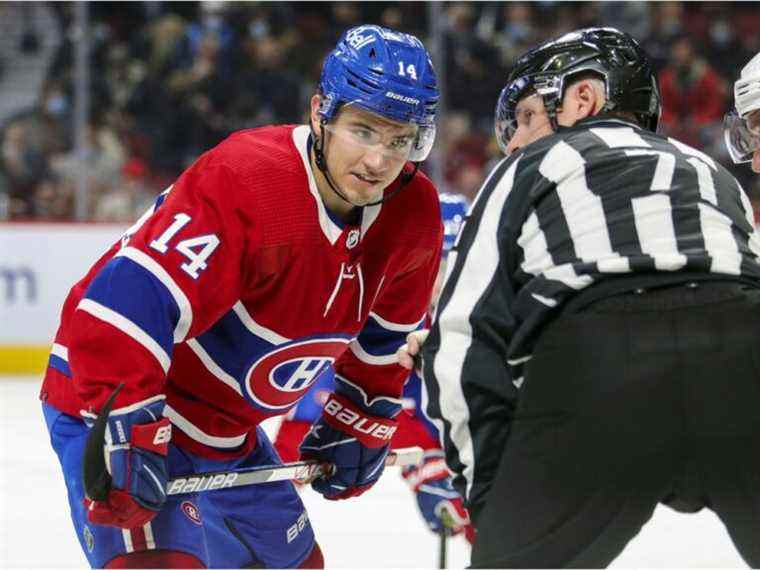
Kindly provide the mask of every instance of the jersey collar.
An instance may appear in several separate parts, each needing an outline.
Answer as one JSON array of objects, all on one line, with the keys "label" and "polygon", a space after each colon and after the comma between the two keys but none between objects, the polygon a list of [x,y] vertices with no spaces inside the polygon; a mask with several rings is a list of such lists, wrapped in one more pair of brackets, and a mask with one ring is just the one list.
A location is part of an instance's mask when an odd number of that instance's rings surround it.
[{"label": "jersey collar", "polygon": [[557,132],[559,133],[584,128],[606,126],[622,126],[633,127],[634,129],[641,130],[642,128],[639,124],[632,120],[628,120],[617,116],[611,116],[607,114],[599,114],[581,119],[571,126],[558,126]]},{"label": "jersey collar", "polygon": [[[310,133],[310,129],[306,124],[294,128],[292,135],[295,146],[301,158],[308,179],[309,191],[316,203],[319,223],[321,230],[330,243],[334,246],[343,233],[343,228],[331,218],[319,193],[315,178],[312,170],[308,152]],[[365,237],[366,233],[378,217],[383,203],[362,208],[361,217],[361,238]]]}]

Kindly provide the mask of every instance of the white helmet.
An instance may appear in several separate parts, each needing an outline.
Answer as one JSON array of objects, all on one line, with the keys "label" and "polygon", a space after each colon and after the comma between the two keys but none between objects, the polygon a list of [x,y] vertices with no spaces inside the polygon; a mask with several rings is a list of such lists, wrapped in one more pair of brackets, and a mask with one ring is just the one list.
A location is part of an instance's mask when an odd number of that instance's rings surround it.
[{"label": "white helmet", "polygon": [[735,163],[751,162],[753,153],[760,148],[760,121],[754,121],[752,125],[746,120],[753,111],[760,109],[760,53],[757,53],[742,70],[740,78],[734,83],[735,110],[727,114],[724,119],[724,137],[729,154]]}]

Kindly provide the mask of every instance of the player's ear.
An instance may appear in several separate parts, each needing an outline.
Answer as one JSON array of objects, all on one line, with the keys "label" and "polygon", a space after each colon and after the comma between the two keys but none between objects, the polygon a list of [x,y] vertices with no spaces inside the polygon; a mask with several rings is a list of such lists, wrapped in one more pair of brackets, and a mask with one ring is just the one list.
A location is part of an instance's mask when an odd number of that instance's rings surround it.
[{"label": "player's ear", "polygon": [[321,97],[319,94],[314,94],[310,101],[310,125],[313,133],[319,133],[320,131],[319,127],[320,119],[318,111],[320,105]]}]

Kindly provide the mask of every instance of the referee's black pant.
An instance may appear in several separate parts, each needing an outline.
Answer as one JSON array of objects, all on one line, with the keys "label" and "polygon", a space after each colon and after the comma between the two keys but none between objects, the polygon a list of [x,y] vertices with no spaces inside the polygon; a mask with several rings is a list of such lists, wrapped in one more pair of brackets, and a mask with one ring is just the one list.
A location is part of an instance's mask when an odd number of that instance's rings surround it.
[{"label": "referee's black pant", "polygon": [[739,284],[712,282],[616,296],[593,304],[578,313],[563,314],[543,331],[527,366],[513,424],[494,482],[476,521],[477,538],[472,555],[472,567],[514,568],[603,567],[613,561],[651,516],[659,501],[681,510],[694,511],[705,505],[719,516],[744,560],[752,567],[760,567],[760,292]]}]

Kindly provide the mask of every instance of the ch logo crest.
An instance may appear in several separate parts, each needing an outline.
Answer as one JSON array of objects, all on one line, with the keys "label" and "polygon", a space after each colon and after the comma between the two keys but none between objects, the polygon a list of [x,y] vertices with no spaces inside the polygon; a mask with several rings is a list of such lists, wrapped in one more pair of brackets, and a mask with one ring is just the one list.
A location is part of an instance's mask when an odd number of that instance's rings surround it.
[{"label": "ch logo crest", "polygon": [[92,553],[94,548],[94,537],[91,531],[88,526],[85,526],[83,532],[84,539],[86,547],[88,552]]},{"label": "ch logo crest", "polygon": [[201,517],[200,512],[196,505],[189,501],[185,501],[181,504],[181,508],[186,517],[194,523],[198,525],[202,525]]},{"label": "ch logo crest", "polygon": [[260,358],[249,367],[245,380],[246,393],[256,405],[271,411],[281,411],[287,409],[298,401],[346,348],[351,338],[337,338],[302,339],[282,345]]}]

